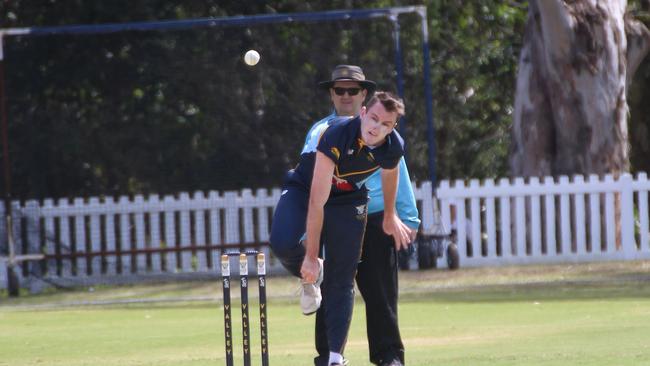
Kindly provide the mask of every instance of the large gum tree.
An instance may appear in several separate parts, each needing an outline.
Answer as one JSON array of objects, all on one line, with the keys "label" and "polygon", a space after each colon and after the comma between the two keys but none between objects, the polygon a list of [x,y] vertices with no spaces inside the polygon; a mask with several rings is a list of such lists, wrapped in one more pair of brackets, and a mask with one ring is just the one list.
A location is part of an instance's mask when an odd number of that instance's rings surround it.
[{"label": "large gum tree", "polygon": [[520,55],[516,91],[510,160],[511,172],[514,176],[529,177],[533,176],[585,174],[619,174],[629,170],[628,135],[627,123],[628,109],[626,94],[634,73],[650,48],[650,33],[646,27],[625,11],[629,3],[625,0],[530,0],[523,47]]}]

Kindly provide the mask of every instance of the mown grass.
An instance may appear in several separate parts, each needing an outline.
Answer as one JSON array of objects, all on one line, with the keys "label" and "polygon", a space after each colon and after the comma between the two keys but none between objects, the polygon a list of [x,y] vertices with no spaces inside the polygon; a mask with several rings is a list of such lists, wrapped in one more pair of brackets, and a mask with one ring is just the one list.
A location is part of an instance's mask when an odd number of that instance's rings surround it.
[{"label": "mown grass", "polygon": [[[444,270],[401,272],[400,322],[409,365],[650,365],[650,262],[627,262],[594,264],[467,269],[451,272]],[[58,291],[12,299],[0,296],[0,365],[107,366],[155,365],[170,366],[224,365],[223,316],[219,281],[143,285],[113,288],[105,287]],[[272,365],[310,365],[313,354],[313,317],[301,316],[297,301],[296,281],[280,277],[269,278],[269,334]],[[368,365],[363,301],[358,298],[346,353],[353,365]],[[259,338],[256,306],[251,311],[253,364],[260,364],[258,356]],[[233,311],[236,361],[241,364],[239,311],[237,307]],[[251,286],[251,304],[257,304],[253,294],[257,288]],[[237,304],[237,288],[233,288],[233,303]]]}]

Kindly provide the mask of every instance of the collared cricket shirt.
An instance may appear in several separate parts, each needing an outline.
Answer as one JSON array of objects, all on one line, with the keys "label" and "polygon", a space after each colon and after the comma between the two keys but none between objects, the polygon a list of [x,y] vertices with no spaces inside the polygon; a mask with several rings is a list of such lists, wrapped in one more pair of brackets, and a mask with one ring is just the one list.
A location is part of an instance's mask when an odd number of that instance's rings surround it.
[{"label": "collared cricket shirt", "polygon": [[316,151],[320,151],[335,163],[334,175],[332,179],[332,188],[331,195],[338,195],[361,190],[366,180],[380,168],[393,169],[399,162],[404,153],[404,142],[398,132],[394,130],[386,137],[386,141],[380,146],[372,148],[363,143],[360,133],[361,122],[360,117],[351,118],[347,117],[330,119],[327,123],[318,124],[309,132],[298,164],[288,181],[302,185],[307,189],[311,187]]}]

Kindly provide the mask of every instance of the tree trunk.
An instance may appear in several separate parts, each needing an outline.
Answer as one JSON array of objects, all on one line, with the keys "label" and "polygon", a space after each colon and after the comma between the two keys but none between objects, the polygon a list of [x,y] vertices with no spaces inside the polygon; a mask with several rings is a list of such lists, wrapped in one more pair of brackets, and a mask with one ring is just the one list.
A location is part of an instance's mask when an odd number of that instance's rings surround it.
[{"label": "tree trunk", "polygon": [[597,174],[619,174],[629,169],[627,118],[628,110],[626,98],[627,82],[648,51],[650,36],[646,27],[625,15],[627,1],[623,0],[531,0],[518,71],[510,159],[512,175],[525,177],[550,175]]}]

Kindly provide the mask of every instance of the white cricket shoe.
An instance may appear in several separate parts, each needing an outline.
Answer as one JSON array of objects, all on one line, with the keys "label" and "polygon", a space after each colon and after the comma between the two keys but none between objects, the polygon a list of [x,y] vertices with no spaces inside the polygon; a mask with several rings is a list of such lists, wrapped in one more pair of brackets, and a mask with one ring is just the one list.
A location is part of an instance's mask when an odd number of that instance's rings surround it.
[{"label": "white cricket shoe", "polygon": [[318,257],[319,267],[319,274],[318,278],[314,284],[306,283],[302,283],[302,288],[301,297],[300,301],[301,309],[304,315],[310,315],[315,313],[320,307],[322,300],[322,296],[320,286],[323,281],[323,260]]}]

